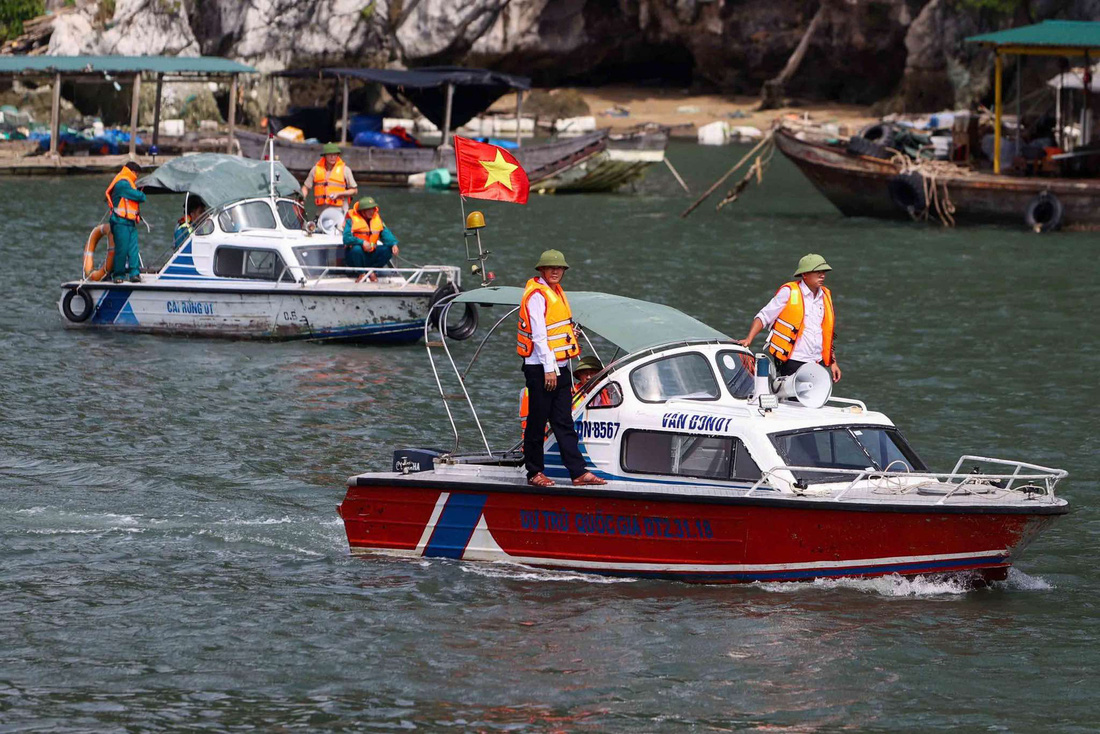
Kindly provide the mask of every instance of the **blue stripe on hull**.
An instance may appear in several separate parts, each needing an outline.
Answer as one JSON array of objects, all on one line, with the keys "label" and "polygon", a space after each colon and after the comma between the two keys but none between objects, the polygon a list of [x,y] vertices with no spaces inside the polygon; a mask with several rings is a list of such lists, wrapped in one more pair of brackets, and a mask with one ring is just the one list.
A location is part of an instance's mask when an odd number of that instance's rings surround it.
[{"label": "blue stripe on hull", "polygon": [[424,556],[433,557],[442,557],[458,559],[462,557],[478,522],[487,499],[487,495],[452,494],[447,500],[430,539],[424,551]]},{"label": "blue stripe on hull", "polygon": [[323,330],[315,329],[309,334],[303,334],[301,338],[313,340],[339,341],[378,342],[415,342],[423,336],[424,321],[420,321],[388,323],[350,327],[346,327]]},{"label": "blue stripe on hull", "polygon": [[133,289],[112,289],[107,291],[96,306],[96,310],[90,321],[94,324],[112,324],[126,305]]}]

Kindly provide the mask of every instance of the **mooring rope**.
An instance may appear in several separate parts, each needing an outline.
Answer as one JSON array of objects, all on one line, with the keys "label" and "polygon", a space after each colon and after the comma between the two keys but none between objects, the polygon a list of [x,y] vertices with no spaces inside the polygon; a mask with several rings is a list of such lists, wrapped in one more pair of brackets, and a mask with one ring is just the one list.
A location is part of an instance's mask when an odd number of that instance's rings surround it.
[{"label": "mooring rope", "polygon": [[910,212],[914,220],[928,220],[932,214],[943,226],[951,228],[955,226],[955,217],[956,207],[951,199],[948,184],[951,179],[972,175],[972,171],[948,161],[920,159],[913,159],[894,149],[889,149],[894,152],[891,161],[898,169],[899,175],[917,174],[921,177],[926,207],[920,212]]}]

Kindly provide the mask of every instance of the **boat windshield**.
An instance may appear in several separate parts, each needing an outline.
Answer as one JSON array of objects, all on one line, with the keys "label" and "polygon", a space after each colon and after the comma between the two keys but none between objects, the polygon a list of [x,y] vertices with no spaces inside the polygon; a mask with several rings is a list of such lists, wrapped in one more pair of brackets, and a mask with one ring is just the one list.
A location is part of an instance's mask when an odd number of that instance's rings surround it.
[{"label": "boat windshield", "polygon": [[740,352],[731,351],[720,351],[716,357],[719,372],[731,395],[738,399],[748,399],[752,395],[754,388],[754,375],[747,367],[753,363],[753,356]]},{"label": "boat windshield", "polygon": [[277,203],[277,210],[281,224],[285,229],[292,230],[303,230],[306,221],[304,208],[301,204],[288,200],[279,200]]},{"label": "boat windshield", "polygon": [[[927,471],[927,467],[896,429],[878,426],[846,426],[842,427],[802,430],[773,434],[772,441],[787,466],[799,466],[853,470]],[[807,483],[846,481],[852,479],[852,475],[794,471],[796,478]]]},{"label": "boat windshield", "polygon": [[236,233],[251,229],[276,229],[276,222],[268,201],[251,201],[242,203],[224,210],[217,215],[218,224],[224,233]]},{"label": "boat windshield", "polygon": [[334,267],[341,268],[345,266],[344,255],[345,248],[341,245],[333,245],[320,245],[298,246],[292,248],[299,264],[306,268],[307,277],[313,278],[324,277],[328,278],[337,277],[347,277],[347,273],[339,271],[326,273],[325,268]]}]

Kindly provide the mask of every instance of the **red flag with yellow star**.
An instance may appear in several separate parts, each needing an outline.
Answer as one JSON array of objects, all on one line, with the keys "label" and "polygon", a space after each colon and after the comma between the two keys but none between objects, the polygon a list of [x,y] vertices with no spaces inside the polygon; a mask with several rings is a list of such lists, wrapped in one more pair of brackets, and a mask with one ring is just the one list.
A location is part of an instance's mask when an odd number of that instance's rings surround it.
[{"label": "red flag with yellow star", "polygon": [[513,155],[494,145],[476,142],[456,135],[454,139],[457,175],[460,196],[523,204],[527,203],[529,191],[528,177]]}]

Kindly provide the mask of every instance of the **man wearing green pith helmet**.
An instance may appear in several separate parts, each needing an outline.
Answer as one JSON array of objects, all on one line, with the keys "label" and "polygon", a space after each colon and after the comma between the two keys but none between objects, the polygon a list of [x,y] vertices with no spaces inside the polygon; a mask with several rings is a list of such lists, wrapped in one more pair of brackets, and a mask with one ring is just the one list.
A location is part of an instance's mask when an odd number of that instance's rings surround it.
[{"label": "man wearing green pith helmet", "polygon": [[[347,214],[343,231],[343,242],[345,246],[345,266],[356,268],[372,268],[385,267],[393,256],[398,254],[398,240],[383,222],[380,213],[380,208],[373,197],[362,197]],[[376,280],[373,273],[365,274],[361,277],[368,277],[372,280]]]},{"label": "man wearing green pith helmet", "polygon": [[817,362],[830,370],[834,382],[839,382],[842,373],[836,361],[834,337],[836,319],[830,290],[823,285],[827,272],[833,270],[822,255],[810,253],[801,258],[793,275],[800,280],[784,283],[769,303],[758,312],[751,325],[748,335],[737,343],[750,347],[757,334],[765,328],[770,328],[766,348],[777,363],[777,373],[781,376],[792,375],[806,362]]}]

